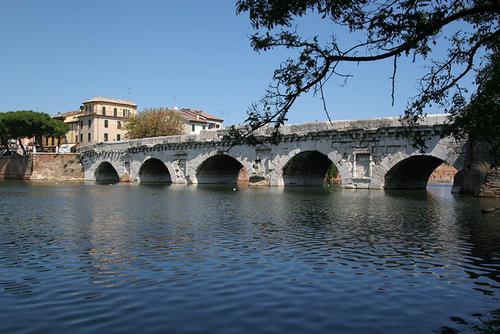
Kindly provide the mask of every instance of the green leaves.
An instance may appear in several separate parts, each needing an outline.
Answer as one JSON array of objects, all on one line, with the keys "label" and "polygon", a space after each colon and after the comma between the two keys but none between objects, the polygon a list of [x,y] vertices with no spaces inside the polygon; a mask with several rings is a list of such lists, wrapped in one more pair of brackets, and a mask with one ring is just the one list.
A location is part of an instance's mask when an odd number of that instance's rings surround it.
[{"label": "green leaves", "polygon": [[[286,120],[286,115],[299,96],[309,92],[320,95],[325,107],[323,85],[333,76],[346,80],[351,76],[337,71],[338,66],[345,62],[369,62],[393,58],[402,61],[407,57],[411,62],[419,57],[429,62],[429,71],[418,82],[420,87],[405,111],[405,121],[410,127],[418,125],[418,120],[432,104],[449,107],[454,99],[449,97],[465,91],[459,84],[466,74],[477,69],[479,55],[490,56],[499,52],[500,24],[500,3],[495,0],[461,0],[457,1],[441,0],[405,0],[401,1],[377,0],[238,0],[236,6],[237,14],[247,13],[255,32],[251,37],[251,45],[257,52],[280,48],[291,49],[292,56],[283,60],[282,64],[274,71],[273,80],[267,89],[264,97],[250,108],[243,138],[249,137],[252,131],[264,126],[273,126],[275,138],[279,138],[279,128]],[[496,89],[479,89],[472,102],[474,106],[466,113],[457,111],[451,120],[464,123],[458,128],[469,133],[471,140],[481,138],[496,147],[494,136],[500,138],[497,124],[492,135],[484,136],[476,134],[475,125],[483,116],[496,122],[498,115],[498,95],[494,95]],[[301,36],[297,27],[303,16],[312,16],[331,25],[331,36],[324,38]],[[346,30],[356,33],[356,41],[338,40],[335,35],[338,30]],[[447,52],[434,52],[444,38],[450,44]],[[486,104],[480,96],[497,96]],[[397,65],[394,61],[392,83],[394,88]],[[415,145],[422,146],[424,142],[416,133]],[[484,68],[484,64],[479,63],[479,69]]]},{"label": "green leaves", "polygon": [[146,109],[141,113],[129,119],[125,125],[125,128],[128,132],[129,138],[133,139],[151,137],[174,135],[178,135],[184,133],[184,124],[182,118],[178,112],[164,108],[152,108],[150,109]]},{"label": "green leaves", "polygon": [[2,144],[7,146],[8,140],[26,137],[30,138],[34,136],[39,140],[41,136],[54,137],[63,137],[69,129],[68,125],[59,120],[53,119],[46,113],[35,112],[30,110],[20,110],[20,111],[0,113],[0,140]]}]

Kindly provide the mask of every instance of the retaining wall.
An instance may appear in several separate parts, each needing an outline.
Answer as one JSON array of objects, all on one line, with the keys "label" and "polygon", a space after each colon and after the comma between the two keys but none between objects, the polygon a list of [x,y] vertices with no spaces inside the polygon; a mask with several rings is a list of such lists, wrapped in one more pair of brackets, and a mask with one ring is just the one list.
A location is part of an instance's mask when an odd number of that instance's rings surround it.
[{"label": "retaining wall", "polygon": [[67,181],[83,181],[84,174],[82,165],[81,165],[78,154],[63,154],[41,153],[36,153],[31,156],[0,157],[0,179],[50,180]]}]

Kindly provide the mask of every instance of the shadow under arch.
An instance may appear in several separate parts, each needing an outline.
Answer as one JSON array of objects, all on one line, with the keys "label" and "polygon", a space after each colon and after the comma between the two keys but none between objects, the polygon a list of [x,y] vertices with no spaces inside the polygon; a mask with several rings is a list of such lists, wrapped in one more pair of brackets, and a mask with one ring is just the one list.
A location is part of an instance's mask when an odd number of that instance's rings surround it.
[{"label": "shadow under arch", "polygon": [[107,162],[102,162],[97,168],[95,172],[95,179],[97,183],[118,183],[119,181],[119,176],[116,170],[112,165],[111,163]]},{"label": "shadow under arch", "polygon": [[140,183],[159,184],[171,184],[172,182],[170,173],[164,163],[160,160],[156,158],[150,158],[144,161],[139,170],[139,179]]},{"label": "shadow under arch", "polygon": [[305,151],[297,154],[288,161],[283,168],[283,182],[284,186],[321,186],[325,184],[325,177],[330,167],[333,163],[331,159],[326,155],[317,151]]},{"label": "shadow under arch", "polygon": [[411,156],[404,159],[395,164],[386,174],[384,178],[384,189],[426,189],[429,178],[435,169],[444,162],[442,159],[428,155],[414,155],[416,156]]},{"label": "shadow under arch", "polygon": [[244,166],[236,159],[228,155],[222,154],[218,154],[206,159],[198,168],[196,173],[198,184],[237,184],[239,181],[240,172],[244,170]]}]

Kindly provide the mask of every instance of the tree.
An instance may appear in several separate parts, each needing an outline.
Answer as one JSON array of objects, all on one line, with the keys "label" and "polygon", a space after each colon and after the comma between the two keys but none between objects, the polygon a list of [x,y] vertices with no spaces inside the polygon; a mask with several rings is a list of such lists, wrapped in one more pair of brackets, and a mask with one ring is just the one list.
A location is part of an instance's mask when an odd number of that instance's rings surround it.
[{"label": "tree", "polygon": [[50,137],[57,138],[58,147],[60,147],[61,141],[62,141],[62,137],[66,135],[66,134],[69,130],[69,125],[60,120],[51,118],[50,120],[46,121],[42,128],[42,129],[44,136]]},{"label": "tree", "polygon": [[[468,139],[483,140],[471,126],[471,110],[475,110],[474,115],[485,114],[498,118],[498,99],[483,96],[499,91],[497,86],[485,84],[490,75],[485,73],[499,65],[486,65],[481,59],[491,58],[489,64],[496,64],[491,55],[497,54],[500,37],[500,3],[496,0],[462,0],[458,1],[438,0],[292,0],[237,0],[237,13],[248,13],[255,32],[251,37],[251,45],[257,51],[265,51],[276,48],[288,48],[296,52],[297,57],[286,59],[274,73],[273,80],[264,97],[250,108],[247,120],[248,126],[244,133],[233,131],[229,137],[251,140],[253,130],[268,125],[274,126],[274,139],[279,140],[279,128],[287,119],[287,113],[300,95],[312,91],[324,100],[323,86],[333,75],[347,80],[351,76],[338,70],[343,63],[373,62],[388,59],[393,59],[392,88],[392,98],[394,102],[394,87],[398,61],[407,57],[413,60],[420,56],[430,64],[428,72],[419,80],[420,88],[415,97],[408,104],[402,121],[411,127],[416,125],[432,103],[453,110],[451,119],[456,125],[450,124],[447,131],[456,134],[463,130],[467,131]],[[295,29],[296,21],[306,15],[317,15],[320,20],[326,20],[333,27],[334,33],[345,28],[357,38],[357,43],[347,45],[332,35],[329,42],[323,44],[319,36],[303,37]],[[464,108],[467,102],[461,81],[469,72],[479,70],[478,82],[480,88],[473,97],[470,108]],[[444,40],[449,43],[448,52],[440,59],[429,59],[435,46]],[[477,107],[484,98],[492,103],[493,109]],[[492,89],[481,89],[481,81],[487,86]],[[325,111],[330,119],[324,102]]]},{"label": "tree", "polygon": [[178,112],[164,108],[152,108],[150,109],[146,109],[136,116],[129,119],[125,125],[125,128],[128,132],[128,137],[132,139],[151,137],[174,135],[178,135],[184,133],[184,125],[182,117]]},{"label": "tree", "polygon": [[20,111],[0,113],[0,141],[7,149],[9,148],[8,141],[12,139],[17,139],[20,147],[25,155],[26,153],[24,146],[21,139],[26,137],[30,138],[34,136],[36,139],[40,140],[42,136],[62,137],[69,129],[68,125],[64,124],[62,121],[53,119],[46,113],[35,112],[30,110],[20,110]]}]

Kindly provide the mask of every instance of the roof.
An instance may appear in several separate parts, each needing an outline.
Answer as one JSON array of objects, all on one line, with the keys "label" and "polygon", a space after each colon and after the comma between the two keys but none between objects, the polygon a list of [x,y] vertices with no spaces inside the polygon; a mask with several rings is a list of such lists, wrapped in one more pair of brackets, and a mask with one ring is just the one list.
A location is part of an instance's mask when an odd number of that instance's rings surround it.
[{"label": "roof", "polygon": [[195,121],[210,121],[208,120],[222,122],[224,120],[215,116],[199,110],[191,109],[187,108],[183,108],[183,109],[178,110],[182,115],[185,119]]},{"label": "roof", "polygon": [[83,102],[83,103],[98,102],[103,102],[119,104],[134,106],[136,107],[138,105],[133,102],[129,100],[119,99],[109,98],[107,97],[97,96]]},{"label": "roof", "polygon": [[63,118],[73,116],[79,115],[79,114],[83,113],[82,111],[78,110],[76,111],[71,111],[63,113],[58,113],[57,115],[53,115],[52,118]]}]

